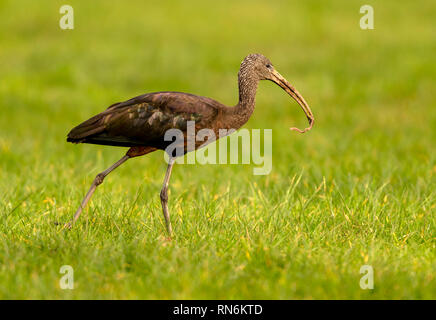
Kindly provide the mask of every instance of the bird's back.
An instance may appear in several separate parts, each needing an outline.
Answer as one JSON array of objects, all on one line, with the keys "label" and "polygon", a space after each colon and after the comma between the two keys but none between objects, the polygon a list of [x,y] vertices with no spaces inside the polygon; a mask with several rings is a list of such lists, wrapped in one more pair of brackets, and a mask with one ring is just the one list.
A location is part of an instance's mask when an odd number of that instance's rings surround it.
[{"label": "bird's back", "polygon": [[165,149],[170,142],[164,140],[165,132],[170,129],[178,129],[185,133],[188,121],[195,121],[196,129],[210,128],[218,121],[225,107],[213,99],[180,92],[156,92],[138,96],[126,101],[114,104],[104,111],[87,120],[71,130],[66,140],[73,143],[86,143],[127,147],[140,146],[147,146],[159,149]]}]

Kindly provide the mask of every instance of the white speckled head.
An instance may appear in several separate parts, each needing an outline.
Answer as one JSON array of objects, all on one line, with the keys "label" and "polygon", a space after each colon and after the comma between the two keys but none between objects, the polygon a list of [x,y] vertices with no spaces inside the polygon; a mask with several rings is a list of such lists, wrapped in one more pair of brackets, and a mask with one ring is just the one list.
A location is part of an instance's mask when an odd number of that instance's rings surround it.
[{"label": "white speckled head", "polygon": [[314,121],[313,115],[308,105],[300,93],[274,68],[270,60],[261,54],[250,54],[242,61],[238,76],[239,77],[240,102],[247,101],[246,105],[250,105],[254,108],[254,99],[258,81],[261,80],[269,80],[277,84],[291,96],[301,107],[305,113],[310,126],[303,130],[296,128],[291,128],[291,130],[295,130],[301,133],[308,131],[312,128]]},{"label": "white speckled head", "polygon": [[240,73],[242,75],[251,76],[255,76],[259,80],[272,80],[271,71],[273,68],[271,61],[267,58],[261,54],[250,54],[244,58],[241,64]]}]

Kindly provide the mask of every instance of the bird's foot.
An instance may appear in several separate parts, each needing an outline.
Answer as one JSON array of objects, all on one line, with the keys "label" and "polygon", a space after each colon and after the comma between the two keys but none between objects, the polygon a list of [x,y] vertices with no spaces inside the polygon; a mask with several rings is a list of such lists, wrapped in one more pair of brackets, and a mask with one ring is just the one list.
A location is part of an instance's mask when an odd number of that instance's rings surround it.
[{"label": "bird's foot", "polygon": [[158,239],[160,240],[163,246],[165,246],[169,245],[172,241],[173,240],[172,236],[168,236],[160,235]]},{"label": "bird's foot", "polygon": [[69,222],[65,224],[63,228],[63,229],[67,229],[70,230],[71,229],[73,224],[71,223],[73,222]]}]

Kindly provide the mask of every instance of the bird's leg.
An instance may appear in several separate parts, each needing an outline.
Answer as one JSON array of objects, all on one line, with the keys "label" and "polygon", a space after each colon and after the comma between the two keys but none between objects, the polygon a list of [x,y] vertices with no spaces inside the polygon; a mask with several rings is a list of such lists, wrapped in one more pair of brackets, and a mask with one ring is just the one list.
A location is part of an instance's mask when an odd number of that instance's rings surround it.
[{"label": "bird's leg", "polygon": [[104,179],[107,175],[126,161],[130,158],[132,157],[126,154],[125,156],[124,156],[110,167],[96,176],[89,190],[86,195],[82,201],[73,218],[71,222],[68,223],[64,226],[67,228],[71,228],[72,226],[76,221],[79,217],[82,211],[85,207],[89,201],[98,186],[102,183]]},{"label": "bird's leg", "polygon": [[167,231],[170,237],[172,236],[172,228],[170,219],[170,215],[168,209],[168,189],[169,181],[174,163],[174,158],[170,158],[168,164],[167,170],[165,176],[162,188],[160,194],[161,203],[166,224]]}]

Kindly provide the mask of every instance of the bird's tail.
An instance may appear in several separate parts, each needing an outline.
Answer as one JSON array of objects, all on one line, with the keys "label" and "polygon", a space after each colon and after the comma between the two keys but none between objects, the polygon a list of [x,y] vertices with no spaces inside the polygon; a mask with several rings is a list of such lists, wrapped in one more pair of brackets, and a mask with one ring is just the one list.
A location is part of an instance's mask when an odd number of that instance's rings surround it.
[{"label": "bird's tail", "polygon": [[67,142],[77,143],[81,143],[86,142],[87,138],[100,134],[104,131],[105,127],[103,122],[103,118],[101,114],[100,114],[91,118],[75,127],[68,133],[67,138]]}]

